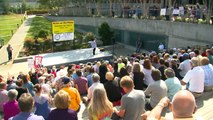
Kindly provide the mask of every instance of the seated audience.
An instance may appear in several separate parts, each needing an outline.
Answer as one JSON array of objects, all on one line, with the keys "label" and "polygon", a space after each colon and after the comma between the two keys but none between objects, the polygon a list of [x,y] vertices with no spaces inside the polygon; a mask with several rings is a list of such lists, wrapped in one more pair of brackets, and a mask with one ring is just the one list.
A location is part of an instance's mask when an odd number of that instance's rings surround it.
[{"label": "seated audience", "polygon": [[[168,119],[175,119],[179,120],[182,119],[193,120],[197,119],[192,115],[196,112],[197,107],[194,96],[189,91],[185,90],[180,90],[182,91],[177,92],[174,96],[170,106],[170,109],[173,115],[173,118],[165,118]],[[167,107],[169,104],[169,99],[166,97],[165,97],[161,99],[161,100],[151,112],[146,112],[146,113],[142,115],[144,119],[142,120],[159,120],[161,117],[161,113],[164,107]]]},{"label": "seated audience", "polygon": [[169,68],[166,68],[164,72],[167,79],[165,81],[167,88],[167,95],[170,100],[172,100],[172,99],[175,93],[176,94],[179,90],[183,89],[182,88],[181,84],[178,78],[176,76],[175,78],[175,73],[173,69]]},{"label": "seated audience", "polygon": [[99,87],[104,87],[102,83],[100,83],[100,77],[97,73],[93,73],[92,77],[93,83],[88,89],[88,92],[86,102],[89,102],[91,100],[93,93],[93,92],[95,88],[101,86]]},{"label": "seated audience", "polygon": [[105,87],[101,87],[99,86],[94,89],[92,98],[90,103],[88,107],[88,112],[89,120],[107,120],[111,118],[113,111],[113,107],[112,103],[108,100],[105,89],[103,88]]},{"label": "seated audience", "polygon": [[76,71],[76,73],[78,77],[78,78],[74,80],[74,83],[75,87],[79,92],[81,96],[83,96],[87,94],[88,84],[87,78],[86,78],[82,76],[82,72],[80,69]]},{"label": "seated audience", "polygon": [[70,79],[71,78],[66,77],[62,77],[61,80],[63,84],[63,88],[60,90],[62,90],[68,93],[70,99],[69,106],[68,108],[73,110],[77,112],[80,110],[80,104],[81,100],[80,95],[77,89],[72,87],[72,85]]},{"label": "seated audience", "polygon": [[11,117],[17,115],[20,111],[18,104],[17,100],[16,102],[16,98],[18,94],[18,92],[14,89],[12,89],[8,91],[8,95],[9,101],[4,104],[3,107],[4,116],[4,120],[7,120]]},{"label": "seated audience", "polygon": [[126,93],[126,94],[122,96],[121,101],[121,105],[120,110],[114,109],[115,114],[122,118],[124,120],[141,120],[141,116],[139,116],[145,112],[144,108],[145,104],[145,96],[143,91],[139,90],[135,90],[134,88],[134,84],[132,79],[128,76],[123,76],[120,82],[121,87],[123,88]]},{"label": "seated audience", "polygon": [[119,85],[117,84],[119,84],[117,80],[114,80],[114,76],[112,72],[107,72],[106,75],[106,80],[108,80],[105,84],[104,82],[104,87],[106,91],[108,99],[109,99],[109,101],[113,103],[113,106],[120,106],[120,101],[122,96]]},{"label": "seated audience", "polygon": [[166,83],[162,80],[161,79],[161,73],[158,69],[154,69],[154,71],[153,69],[151,75],[154,81],[153,83],[149,84],[150,85],[146,88],[145,93],[146,96],[150,96],[150,102],[146,103],[146,110],[152,110],[158,103],[161,99],[162,98],[166,96],[167,96],[167,88]]},{"label": "seated audience", "polygon": [[6,91],[7,87],[5,82],[1,82],[0,85],[0,113],[3,113],[3,104],[5,103],[9,100],[8,96],[8,92],[7,89]]},{"label": "seated audience", "polygon": [[20,79],[16,81],[17,88],[15,89],[19,92],[18,93],[16,100],[18,100],[20,96],[24,93],[28,93],[28,89],[27,88],[23,88],[22,85],[23,85],[23,81],[24,80]]},{"label": "seated audience", "polygon": [[50,94],[46,94],[42,93],[42,86],[40,84],[36,84],[34,87],[35,93],[34,99],[35,103],[35,109],[36,107],[35,113],[36,115],[40,115],[44,117],[44,119],[48,119],[47,118],[50,112],[50,108],[49,103],[51,100],[50,96],[48,95]]},{"label": "seated audience", "polygon": [[48,120],[78,120],[76,111],[75,111],[71,109],[69,109],[70,101],[71,103],[70,99],[69,94],[66,92],[62,90],[61,90],[58,92],[57,93],[54,98],[54,104],[56,108],[57,109],[53,109],[50,113],[48,117]]},{"label": "seated audience", "polygon": [[34,100],[32,96],[30,95],[32,94],[26,93],[25,93],[21,95],[18,101],[18,105],[20,109],[21,112],[13,117],[9,118],[9,120],[43,120],[45,119],[41,116],[38,116],[32,113],[31,112],[33,108],[34,104]]},{"label": "seated audience", "polygon": [[133,77],[134,85],[136,90],[143,90],[144,86],[144,79],[143,81],[144,77],[144,73],[142,71],[141,65],[140,64],[136,62],[136,63],[133,64]]},{"label": "seated audience", "polygon": [[201,67],[204,71],[205,76],[204,79],[204,91],[211,91],[213,88],[213,66],[209,63],[209,59],[207,57],[203,57],[201,60]]},{"label": "seated audience", "polygon": [[204,90],[204,77],[205,79],[204,70],[199,66],[197,65],[199,65],[199,61],[197,57],[193,57],[191,60],[193,69],[188,71],[184,77],[182,81],[181,79],[181,84],[184,85],[188,83],[189,83],[189,87],[187,88],[195,97],[196,98],[201,96]]}]

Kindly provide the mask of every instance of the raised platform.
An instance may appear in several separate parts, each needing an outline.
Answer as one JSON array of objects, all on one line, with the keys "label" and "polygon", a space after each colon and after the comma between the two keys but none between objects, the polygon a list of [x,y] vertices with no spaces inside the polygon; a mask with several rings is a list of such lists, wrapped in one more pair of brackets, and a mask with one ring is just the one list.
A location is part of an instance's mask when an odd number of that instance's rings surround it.
[{"label": "raised platform", "polygon": [[43,56],[42,64],[47,67],[50,67],[54,65],[58,66],[62,65],[66,65],[74,63],[81,63],[92,62],[96,60],[106,59],[110,59],[114,56],[112,54],[107,51],[103,51],[102,53],[99,49],[96,49],[96,55],[93,55],[92,52],[93,49],[92,48],[88,48],[86,49],[82,49],[67,51],[54,53],[42,54],[38,56]]}]

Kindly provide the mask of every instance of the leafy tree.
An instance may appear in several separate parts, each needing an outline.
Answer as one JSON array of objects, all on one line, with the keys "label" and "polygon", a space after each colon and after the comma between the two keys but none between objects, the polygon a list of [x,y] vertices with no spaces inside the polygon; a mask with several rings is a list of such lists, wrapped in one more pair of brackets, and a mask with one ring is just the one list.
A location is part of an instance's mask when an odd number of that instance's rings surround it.
[{"label": "leafy tree", "polygon": [[2,8],[4,12],[4,14],[8,14],[9,12],[9,4],[7,0],[0,0],[0,8]]},{"label": "leafy tree", "polygon": [[67,5],[72,1],[68,0],[38,0],[38,3],[40,3],[41,7],[45,8],[54,9],[58,9],[59,7],[63,7]]},{"label": "leafy tree", "polygon": [[100,36],[102,41],[103,41],[103,45],[107,45],[112,44],[112,38],[114,34],[114,32],[113,32],[108,24],[109,23],[104,22],[104,24],[103,22],[99,28],[98,27],[98,32]]},{"label": "leafy tree", "polygon": [[26,0],[22,0],[22,10],[23,12],[26,11],[27,8],[26,4]]}]

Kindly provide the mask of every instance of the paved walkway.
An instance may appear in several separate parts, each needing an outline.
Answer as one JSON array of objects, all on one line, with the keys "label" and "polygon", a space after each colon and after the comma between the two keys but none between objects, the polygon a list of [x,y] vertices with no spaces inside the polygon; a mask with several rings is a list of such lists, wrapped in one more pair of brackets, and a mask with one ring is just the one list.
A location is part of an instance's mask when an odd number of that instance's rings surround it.
[{"label": "paved walkway", "polygon": [[[14,68],[15,66],[18,67],[16,66],[18,65],[13,65],[13,61],[18,55],[18,54],[22,47],[24,42],[25,36],[27,35],[27,31],[29,30],[32,19],[35,16],[29,16],[27,20],[23,21],[25,22],[23,23],[12,37],[8,43],[9,44],[4,45],[0,50],[0,73],[1,75],[6,76],[9,74],[12,74],[10,73],[11,69],[12,68],[16,69],[17,71],[17,68]],[[8,61],[7,47],[10,43],[13,49],[12,61]]]}]

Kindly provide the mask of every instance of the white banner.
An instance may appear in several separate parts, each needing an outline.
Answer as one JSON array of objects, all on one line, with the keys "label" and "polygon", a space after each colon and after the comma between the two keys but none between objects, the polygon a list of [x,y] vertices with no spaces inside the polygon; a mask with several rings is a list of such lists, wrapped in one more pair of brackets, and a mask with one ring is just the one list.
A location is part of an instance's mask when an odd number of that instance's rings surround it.
[{"label": "white banner", "polygon": [[173,11],[173,15],[179,15],[179,9],[174,9]]},{"label": "white banner", "polygon": [[33,68],[34,68],[34,60],[32,59],[27,59],[28,64],[28,68],[29,70]]},{"label": "white banner", "polygon": [[54,42],[63,41],[70,40],[74,40],[74,33],[62,33],[58,34],[53,34],[53,40]]},{"label": "white banner", "polygon": [[160,12],[160,15],[166,15],[166,8],[162,8]]}]

